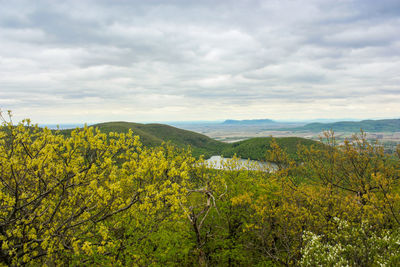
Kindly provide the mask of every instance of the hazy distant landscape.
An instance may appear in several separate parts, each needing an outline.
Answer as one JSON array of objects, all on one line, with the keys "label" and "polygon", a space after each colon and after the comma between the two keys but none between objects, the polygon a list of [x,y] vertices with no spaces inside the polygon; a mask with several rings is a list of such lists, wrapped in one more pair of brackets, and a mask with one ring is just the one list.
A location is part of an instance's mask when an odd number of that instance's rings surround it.
[{"label": "hazy distant landscape", "polygon": [[[296,137],[318,141],[324,136],[324,132],[331,130],[335,131],[335,136],[339,143],[351,138],[354,134],[360,133],[360,129],[364,131],[368,140],[372,142],[378,142],[383,145],[387,151],[394,151],[397,145],[400,144],[400,119],[396,119],[353,121],[344,121],[324,123],[316,122],[282,122],[269,119],[260,119],[256,120],[227,120],[220,122],[179,122],[163,124],[146,124],[122,122],[116,122],[93,124],[92,126],[97,127],[102,131],[107,133],[111,131],[122,132],[126,132],[131,129],[141,137],[142,142],[146,145],[154,146],[159,145],[164,141],[171,141],[176,144],[181,146],[190,145],[197,156],[203,154],[207,157],[214,155],[222,155],[224,150],[227,156],[232,156],[234,153],[226,153],[227,143],[231,144],[250,139],[257,138],[281,138]],[[60,124],[59,129],[67,129],[62,132],[69,132],[73,129],[84,126],[79,124]],[[42,125],[53,129],[57,129],[57,125]],[[251,159],[260,159],[260,157],[250,156]],[[249,155],[239,155],[246,159]]]},{"label": "hazy distant landscape", "polygon": [[300,137],[315,140],[319,140],[323,135],[324,131],[333,130],[337,139],[342,142],[347,138],[348,140],[353,134],[358,133],[362,130],[366,133],[366,137],[372,142],[377,141],[383,144],[387,149],[392,151],[400,141],[400,119],[394,119],[390,120],[374,120],[333,122],[327,123],[287,122],[280,122],[271,120],[267,121],[257,120],[248,120],[243,123],[240,120],[233,123],[229,120],[221,123],[195,123],[197,124],[185,123],[175,124],[177,127],[201,133],[219,141],[228,142],[234,142],[256,137],[266,137],[270,136],[277,137]]}]

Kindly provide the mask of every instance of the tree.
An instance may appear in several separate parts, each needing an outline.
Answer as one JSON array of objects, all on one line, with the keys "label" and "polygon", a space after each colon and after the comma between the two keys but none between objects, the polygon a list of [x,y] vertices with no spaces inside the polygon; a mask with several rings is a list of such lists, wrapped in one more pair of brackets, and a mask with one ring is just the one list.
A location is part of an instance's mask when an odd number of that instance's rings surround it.
[{"label": "tree", "polygon": [[338,194],[356,197],[359,204],[360,212],[359,217],[363,217],[369,221],[373,220],[377,223],[391,223],[400,224],[399,188],[400,184],[400,160],[397,154],[397,158],[384,152],[383,146],[378,143],[371,144],[366,138],[365,132],[360,132],[362,133],[353,135],[351,139],[345,140],[343,144],[337,144],[333,132],[329,132],[325,133],[326,141],[325,146],[319,149],[311,148],[303,148],[302,152],[303,168],[308,178],[309,183],[316,183],[326,188],[330,189],[328,195]]},{"label": "tree", "polygon": [[[366,222],[373,226],[377,232],[387,231],[391,233],[393,229],[398,229],[400,210],[399,179],[400,163],[398,159],[384,153],[382,147],[377,144],[372,144],[367,141],[364,134],[353,136],[352,140],[347,140],[341,145],[336,143],[333,133],[326,133],[327,142],[322,146],[307,148],[303,147],[299,151],[302,161],[299,165],[289,161],[284,151],[276,145],[272,145],[273,150],[269,151],[268,159],[272,159],[281,163],[276,171],[263,183],[259,183],[257,187],[262,193],[254,194],[250,201],[254,214],[248,225],[248,230],[252,237],[253,251],[258,251],[260,256],[270,260],[279,265],[297,265],[302,256],[301,250],[304,245],[305,232],[310,232],[334,243],[332,237],[337,229],[336,217],[349,222],[355,230]],[[312,258],[313,254],[307,255]],[[392,247],[390,253],[394,252]]]},{"label": "tree", "polygon": [[121,250],[118,231],[122,230],[121,221],[112,220],[125,213],[131,220],[140,215],[153,214],[162,209],[176,210],[180,207],[176,201],[186,194],[184,186],[192,158],[175,154],[168,155],[166,150],[150,150],[142,148],[138,137],[131,132],[127,134],[102,134],[96,129],[86,127],[72,132],[71,137],[66,138],[45,128],[31,125],[28,119],[14,126],[11,120],[6,121],[2,115],[3,122],[0,135],[0,262],[7,264],[64,264],[76,260],[89,263],[101,259],[116,260]]}]

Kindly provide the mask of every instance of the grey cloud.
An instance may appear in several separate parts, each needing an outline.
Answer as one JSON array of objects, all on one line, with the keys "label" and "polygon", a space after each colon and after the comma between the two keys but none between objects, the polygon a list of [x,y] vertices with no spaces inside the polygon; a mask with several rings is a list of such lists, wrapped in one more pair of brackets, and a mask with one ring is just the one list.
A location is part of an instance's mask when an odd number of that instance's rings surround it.
[{"label": "grey cloud", "polygon": [[[282,103],[304,104],[319,100],[320,107],[334,101],[356,101],[360,98],[381,100],[388,94],[399,95],[398,69],[400,65],[400,4],[397,0],[311,1],[144,1],[94,1],[3,1],[0,18],[0,106],[10,105],[17,110],[23,106],[34,106],[37,110],[41,105],[58,106],[75,106],[87,102],[97,117],[103,105],[112,109],[119,107],[133,116],[138,109],[152,108],[155,114],[159,108],[170,108],[176,119],[182,119],[173,110],[185,109],[196,104],[207,106],[210,102],[218,110],[225,106],[247,108],[250,112],[273,101],[276,109]],[[212,119],[212,111],[198,115],[198,119]]]}]

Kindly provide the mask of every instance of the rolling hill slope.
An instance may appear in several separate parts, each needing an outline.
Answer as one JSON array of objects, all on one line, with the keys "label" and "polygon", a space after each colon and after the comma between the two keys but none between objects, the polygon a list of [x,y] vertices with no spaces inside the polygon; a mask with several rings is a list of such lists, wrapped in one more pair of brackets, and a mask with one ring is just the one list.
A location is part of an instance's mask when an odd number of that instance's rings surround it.
[{"label": "rolling hill slope", "polygon": [[[161,124],[145,124],[126,122],[107,122],[93,125],[90,127],[97,127],[102,132],[107,133],[111,132],[126,133],[131,129],[135,135],[139,135],[142,143],[146,146],[152,147],[160,145],[164,142],[170,141],[173,144],[179,147],[184,148],[191,145],[193,155],[197,157],[203,154],[207,157],[218,154],[225,148],[228,144],[217,141],[201,134],[186,130],[181,129],[167,125]],[[62,130],[61,133],[67,135],[73,130],[70,129],[68,130]]]},{"label": "rolling hill slope", "polygon": [[[145,124],[126,122],[107,122],[93,125],[90,127],[97,127],[102,132],[107,133],[111,132],[126,133],[131,129],[135,135],[139,135],[143,145],[151,147],[157,146],[164,142],[169,141],[178,147],[185,148],[190,146],[195,157],[202,155],[208,158],[214,155],[222,155],[229,158],[235,154],[239,157],[245,159],[261,160],[265,159],[265,153],[270,149],[271,137],[259,138],[254,138],[234,143],[224,143],[198,133],[162,124]],[[295,137],[285,137],[281,138],[275,138],[278,144],[287,151],[292,158],[296,159],[296,152],[298,144],[309,146],[320,143],[311,140]],[[61,134],[69,135],[73,129],[61,130]]]}]

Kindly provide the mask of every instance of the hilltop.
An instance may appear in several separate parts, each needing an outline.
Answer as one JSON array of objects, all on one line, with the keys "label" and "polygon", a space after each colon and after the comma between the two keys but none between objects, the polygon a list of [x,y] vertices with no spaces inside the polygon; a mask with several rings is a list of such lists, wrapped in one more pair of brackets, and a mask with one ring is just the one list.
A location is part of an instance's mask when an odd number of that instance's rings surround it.
[{"label": "hilltop", "polygon": [[[91,125],[90,127],[94,127],[99,128],[100,131],[104,133],[114,132],[121,133],[127,133],[131,129],[135,135],[139,135],[141,141],[145,146],[152,147],[158,146],[168,141],[178,147],[185,148],[189,145],[192,149],[193,155],[197,157],[203,154],[208,157],[219,153],[227,144],[220,142],[198,133],[181,129],[163,124],[146,124],[127,122],[120,121],[118,122],[108,122]],[[73,129],[69,129],[67,130],[61,130],[61,133],[68,135]]]}]

